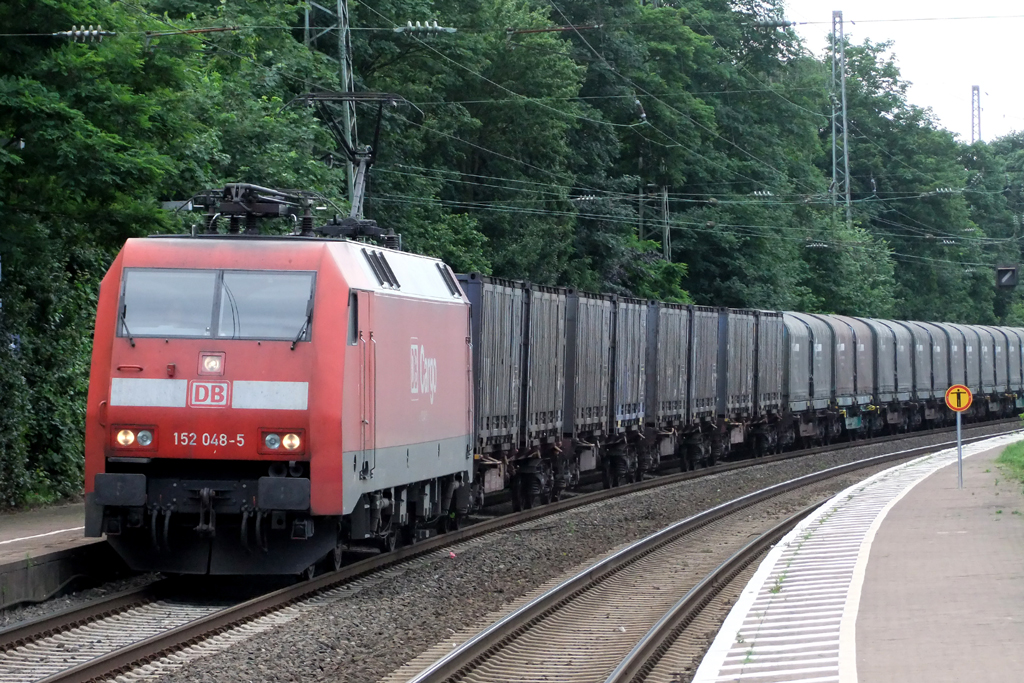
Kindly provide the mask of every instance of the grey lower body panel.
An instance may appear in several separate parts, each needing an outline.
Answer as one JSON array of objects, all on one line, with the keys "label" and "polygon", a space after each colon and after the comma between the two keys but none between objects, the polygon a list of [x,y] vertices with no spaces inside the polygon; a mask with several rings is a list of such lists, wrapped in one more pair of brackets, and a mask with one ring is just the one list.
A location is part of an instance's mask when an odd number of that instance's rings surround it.
[{"label": "grey lower body panel", "polygon": [[[473,474],[473,455],[470,446],[470,435],[463,436],[437,441],[377,449],[373,451],[358,451],[348,452],[343,455],[345,466],[343,474],[343,514],[350,514],[362,494],[405,485],[460,473],[464,475],[464,482],[471,483]],[[363,477],[363,462],[368,463],[367,472]]]}]

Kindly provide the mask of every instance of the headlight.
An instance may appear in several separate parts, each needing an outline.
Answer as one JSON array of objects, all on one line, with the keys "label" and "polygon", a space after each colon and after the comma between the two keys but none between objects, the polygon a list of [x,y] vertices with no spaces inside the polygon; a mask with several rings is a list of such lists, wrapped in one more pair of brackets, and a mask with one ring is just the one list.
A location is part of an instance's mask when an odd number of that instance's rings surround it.
[{"label": "headlight", "polygon": [[[131,430],[123,429],[117,433],[117,440],[119,444],[126,447],[132,445],[135,441],[135,434]],[[151,440],[151,434],[150,436],[150,442]]]},{"label": "headlight", "polygon": [[208,373],[213,374],[219,373],[222,368],[222,360],[220,356],[210,355],[203,356],[202,361],[203,370]]},{"label": "headlight", "polygon": [[290,450],[296,450],[300,445],[300,437],[295,434],[288,434],[283,437],[282,443],[285,449]]},{"label": "headlight", "polygon": [[276,449],[280,447],[281,443],[281,438],[276,434],[266,434],[264,441],[265,445],[268,449]]},{"label": "headlight", "polygon": [[147,430],[142,430],[137,433],[137,438],[139,445],[145,447],[151,445],[153,441],[153,433]]}]

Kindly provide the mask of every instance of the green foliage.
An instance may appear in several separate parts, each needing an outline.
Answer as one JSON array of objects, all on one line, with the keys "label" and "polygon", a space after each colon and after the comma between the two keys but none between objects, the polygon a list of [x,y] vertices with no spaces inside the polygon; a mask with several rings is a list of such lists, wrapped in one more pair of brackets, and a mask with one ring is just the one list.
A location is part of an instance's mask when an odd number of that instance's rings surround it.
[{"label": "green foliage", "polygon": [[[350,2],[353,26],[353,40],[355,89],[397,93],[413,104],[384,108],[365,210],[368,217],[403,234],[405,248],[442,258],[456,269],[669,301],[965,322],[1024,324],[1024,299],[1015,291],[994,291],[992,264],[1020,261],[1020,223],[1024,208],[1024,134],[967,146],[936,124],[929,112],[907,102],[907,85],[887,44],[848,44],[852,216],[832,203],[828,62],[809,57],[792,31],[757,28],[752,20],[783,17],[782,0],[694,0],[677,6],[622,0],[498,0],[481,4],[450,0]],[[334,20],[314,11],[312,44],[303,41],[304,3],[294,0],[10,0],[0,5],[5,33],[45,34],[97,23],[119,34],[100,43],[77,44],[44,35],[0,37],[0,258],[0,507],[74,496],[80,489],[84,410],[97,283],[127,238],[189,227],[158,205],[228,181],[319,190],[342,209],[348,201],[344,165],[322,163],[341,151],[316,111],[294,100],[305,91],[339,89],[336,32],[319,32]],[[459,32],[429,36],[395,33],[390,27],[432,19]],[[375,139],[377,107],[358,105],[357,126],[362,145]],[[601,27],[577,31],[521,32],[568,24]],[[669,226],[671,260],[663,259],[662,232]],[[226,31],[183,34],[179,29],[230,28]]]},{"label": "green foliage", "polygon": [[[308,111],[281,108],[293,95],[281,82],[256,74],[259,58],[270,63],[285,56],[312,73],[320,60],[286,34],[237,36],[231,50],[249,58],[228,65],[219,55],[204,56],[200,39],[180,35],[143,41],[140,30],[168,30],[168,22],[147,12],[137,4],[86,0],[54,2],[11,1],[0,6],[0,21],[8,32],[51,33],[77,25],[98,23],[124,34],[100,43],[76,44],[48,37],[7,38],[0,45],[0,255],[4,269],[0,290],[0,398],[0,505],[41,502],[77,495],[81,488],[84,419],[96,295],[101,277],[126,239],[173,228],[157,201],[185,197],[198,189],[240,178],[268,184],[317,188],[337,197],[343,172],[325,167],[312,152],[330,138]],[[271,25],[297,15],[292,9],[242,17],[248,25]],[[239,79],[223,77],[229,66]]]},{"label": "green foliage", "polygon": [[1010,476],[1018,481],[1024,483],[1024,442],[1018,441],[1007,446],[999,456],[996,462],[1004,468]]}]

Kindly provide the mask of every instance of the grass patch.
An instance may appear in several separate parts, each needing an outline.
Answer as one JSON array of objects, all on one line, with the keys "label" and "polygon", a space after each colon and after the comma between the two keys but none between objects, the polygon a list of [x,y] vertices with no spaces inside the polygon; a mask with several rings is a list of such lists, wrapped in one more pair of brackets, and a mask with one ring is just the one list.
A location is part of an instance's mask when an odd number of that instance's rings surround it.
[{"label": "grass patch", "polygon": [[1007,475],[1024,484],[1024,441],[1020,441],[1007,446],[996,461],[1003,468]]}]

